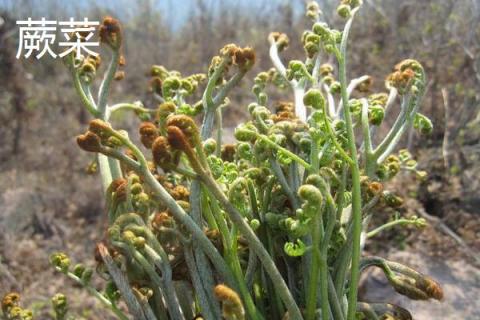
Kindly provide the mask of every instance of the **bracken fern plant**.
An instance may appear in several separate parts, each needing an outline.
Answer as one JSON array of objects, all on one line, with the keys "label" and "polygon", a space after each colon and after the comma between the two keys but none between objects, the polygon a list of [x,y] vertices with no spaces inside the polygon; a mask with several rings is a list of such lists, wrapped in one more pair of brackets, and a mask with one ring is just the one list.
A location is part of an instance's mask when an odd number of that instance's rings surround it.
[{"label": "bracken fern plant", "polygon": [[[86,132],[76,137],[80,149],[97,154],[97,163],[105,194],[108,222],[105,240],[97,245],[95,258],[97,262],[96,273],[105,281],[102,290],[92,284],[93,271],[80,264],[74,265],[65,253],[54,253],[50,259],[56,269],[85,288],[120,319],[150,320],[155,319],[347,319],[413,319],[405,308],[384,302],[372,303],[358,301],[358,284],[362,272],[371,266],[381,269],[392,286],[398,293],[417,300],[442,299],[442,289],[434,280],[404,265],[375,256],[361,256],[365,242],[389,227],[409,225],[424,227],[424,219],[398,217],[384,225],[372,226],[371,216],[378,212],[402,205],[402,199],[383,185],[403,170],[413,172],[420,178],[426,174],[416,169],[416,163],[408,151],[395,149],[403,134],[412,126],[424,134],[433,129],[430,120],[418,112],[426,82],[424,70],[419,62],[409,59],[399,63],[385,81],[386,93],[370,93],[371,77],[363,76],[347,82],[347,39],[354,19],[361,6],[361,0],[342,0],[336,13],[346,21],[342,31],[323,23],[317,2],[307,4],[307,16],[312,22],[311,29],[304,32],[301,40],[305,49],[306,59],[282,62],[280,53],[288,47],[289,40],[285,34],[273,33],[268,37],[273,68],[255,75],[253,90],[255,100],[248,105],[249,120],[236,126],[234,144],[222,144],[222,114],[229,104],[228,94],[256,63],[253,48],[227,45],[212,60],[207,73],[186,76],[161,66],[152,66],[150,85],[152,94],[159,104],[157,108],[147,108],[140,102],[107,105],[112,80],[122,78],[122,36],[120,24],[113,18],[105,18],[99,29],[100,40],[112,54],[95,100],[91,92],[100,60],[89,56],[76,59],[74,53],[64,58],[81,101],[93,117]],[[138,130],[142,146],[133,142],[126,131],[117,128],[109,121],[112,114],[127,109],[143,121]],[[2,301],[4,319],[30,319],[32,313],[19,307],[19,294],[9,293]],[[267,88],[274,86],[281,90],[293,90],[294,102],[269,103]],[[67,298],[59,293],[52,300],[57,319],[68,319]],[[379,127],[398,102],[400,110],[392,126],[381,137]],[[205,88],[199,101],[194,101],[200,87]],[[321,63],[327,59],[336,61],[335,65]],[[202,122],[199,127],[194,120],[197,116]]]}]

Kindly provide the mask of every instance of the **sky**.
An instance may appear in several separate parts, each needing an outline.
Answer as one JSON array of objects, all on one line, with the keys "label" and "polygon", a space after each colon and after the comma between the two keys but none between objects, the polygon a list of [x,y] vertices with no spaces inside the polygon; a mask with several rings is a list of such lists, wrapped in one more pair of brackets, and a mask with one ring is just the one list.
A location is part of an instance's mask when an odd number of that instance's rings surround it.
[{"label": "sky", "polygon": [[[152,7],[156,8],[161,12],[168,13],[163,17],[173,29],[180,27],[184,23],[195,7],[194,4],[199,0],[142,0],[138,1],[134,0],[103,0],[101,1],[89,0],[0,0],[0,8],[7,9],[7,11],[18,12],[27,19],[29,15],[41,15],[39,16],[32,16],[32,19],[44,17],[51,19],[65,18],[55,16],[55,11],[69,12],[73,15],[80,10],[94,4],[116,14],[118,18],[124,18],[128,17],[129,10],[138,6],[138,2],[151,2]],[[290,2],[295,3],[296,13],[302,12],[302,0],[203,0],[210,12],[215,12],[215,8],[222,4],[231,4],[242,7],[248,10],[259,10],[264,3],[275,4],[282,4],[286,2]],[[82,17],[73,17],[76,18],[84,18]]]}]

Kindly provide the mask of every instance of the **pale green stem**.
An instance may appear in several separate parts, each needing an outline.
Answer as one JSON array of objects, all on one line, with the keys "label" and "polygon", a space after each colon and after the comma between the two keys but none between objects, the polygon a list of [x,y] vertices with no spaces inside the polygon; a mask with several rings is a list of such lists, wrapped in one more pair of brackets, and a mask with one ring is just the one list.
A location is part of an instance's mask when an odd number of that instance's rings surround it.
[{"label": "pale green stem", "polygon": [[295,320],[302,319],[301,313],[286,284],[282,276],[278,270],[273,260],[256,235],[244,219],[241,214],[229,201],[228,199],[219,188],[214,179],[209,175],[202,175],[202,181],[204,182],[211,192],[219,201],[222,205],[232,221],[238,228],[249,244],[250,247],[259,258],[270,277],[275,288],[289,311],[290,317]]},{"label": "pale green stem", "polygon": [[90,97],[88,96],[84,90],[80,77],[77,71],[78,70],[76,70],[72,68],[72,74],[73,78],[74,86],[81,99],[82,103],[83,103],[87,110],[92,116],[97,117],[100,115],[99,110],[98,112],[97,107]]},{"label": "pale green stem", "polygon": [[[253,250],[249,250],[249,256],[247,266],[245,273],[245,281],[247,288],[251,291],[253,284],[255,275],[257,270],[258,260]],[[260,214],[254,185],[251,179],[247,179],[247,184],[248,192],[253,215],[253,217],[259,221],[262,221]]]},{"label": "pale green stem", "polygon": [[311,168],[311,165],[307,162],[294,153],[287,149],[283,147],[282,147],[270,139],[265,135],[256,133],[257,132],[251,131],[251,133],[253,133],[257,135],[257,137],[265,142],[270,146],[279,151],[293,160],[297,162],[301,165],[308,170]]},{"label": "pale green stem", "polygon": [[[170,315],[173,319],[184,319],[182,311],[179,306],[178,300],[172,281],[172,271],[168,260],[168,256],[152,231],[146,227],[145,223],[141,217],[134,213],[124,214],[116,220],[116,223],[125,228],[132,230],[135,234],[144,236],[153,247],[146,243],[144,247],[145,252],[153,262],[162,272],[162,277],[160,278],[159,287],[165,291],[165,295],[166,301]],[[128,247],[119,241],[115,243],[132,254],[133,247]],[[134,224],[124,225],[133,221]],[[145,263],[139,260],[140,264],[144,265]],[[153,275],[153,277],[157,277],[157,275]],[[144,268],[149,268],[148,266]]]},{"label": "pale green stem", "polygon": [[[232,234],[230,242],[230,247],[227,253],[230,257],[230,262],[238,281],[240,292],[244,301],[248,315],[253,319],[263,319],[263,317],[258,311],[255,306],[248,289],[243,271],[242,271],[238,255],[237,233],[235,225],[232,228]],[[240,177],[233,181],[230,187],[229,192],[229,198],[231,198],[232,193],[239,185],[243,185],[244,187],[248,189],[248,182],[244,177]],[[257,205],[253,204],[251,191],[248,190],[252,211],[257,211],[253,208]],[[253,200],[255,197],[253,194]]]},{"label": "pale green stem", "polygon": [[299,208],[299,205],[298,200],[296,196],[293,192],[288,183],[282,170],[280,166],[276,160],[272,158],[269,159],[270,165],[270,166],[274,174],[281,186],[283,190],[292,204],[294,208]]},{"label": "pale green stem", "polygon": [[376,162],[373,158],[372,145],[370,129],[368,115],[368,103],[366,99],[361,99],[362,108],[361,113],[361,121],[363,136],[364,157],[366,173],[369,177],[372,177],[376,168]]},{"label": "pale green stem", "polygon": [[[108,121],[107,101],[110,89],[111,84],[116,72],[118,66],[119,52],[118,50],[113,50],[111,60],[99,89],[98,96],[97,105],[98,117],[104,121]],[[114,159],[108,159],[109,171],[112,179],[122,178],[122,174],[118,160]]]},{"label": "pale green stem", "polygon": [[181,222],[191,233],[198,244],[210,258],[210,260],[224,280],[231,286],[235,286],[235,282],[224,260],[217,250],[199,227],[190,217],[175,201],[148,170],[143,168],[142,172],[148,184],[152,187],[153,191],[167,206],[171,211],[175,218]]},{"label": "pale green stem", "polygon": [[319,152],[320,152],[319,148],[318,141],[315,140],[313,136],[311,136],[312,140],[310,154],[310,159],[311,167],[309,171],[309,174],[315,174],[318,172],[320,165]]},{"label": "pale green stem", "polygon": [[[299,82],[294,79],[290,81],[287,80],[290,84],[294,92],[295,108],[295,113],[302,121],[306,121],[306,109],[303,102],[303,98],[305,89]],[[269,52],[271,60],[274,66],[281,75],[286,79],[286,69],[280,58],[278,53],[278,49],[276,44],[272,39],[270,42],[271,44]],[[312,77],[311,81],[315,81]]]},{"label": "pale green stem", "polygon": [[219,91],[215,97],[213,99],[213,103],[216,107],[222,104],[227,96],[228,93],[236,86],[237,86],[247,71],[242,69],[243,70],[239,70],[236,74],[231,77],[223,87],[219,89]]},{"label": "pale green stem", "polygon": [[[251,315],[253,315],[255,320],[259,316],[251,298],[249,294],[248,289],[247,274],[244,278],[239,264],[237,255],[232,253],[234,246],[230,234],[229,230],[221,210],[216,201],[211,194],[209,190],[204,190],[211,195],[211,205],[212,213],[216,219],[221,233],[224,247],[225,255],[228,259],[233,268],[238,281],[241,292],[247,307],[247,311]],[[236,240],[235,243],[236,246]]]},{"label": "pale green stem", "polygon": [[[389,90],[389,94],[384,109],[384,116],[385,120],[387,118],[389,113],[390,113],[391,107],[396,98],[398,94],[398,90],[394,87],[390,87]],[[375,137],[378,127],[374,127],[372,128],[371,129],[371,136],[373,141],[375,141]]]},{"label": "pale green stem", "polygon": [[306,112],[306,108],[304,104],[303,99],[305,92],[305,88],[304,90],[303,86],[297,85],[294,89],[295,112],[296,116],[301,120],[305,122],[307,117]]},{"label": "pale green stem", "polygon": [[[278,49],[276,44],[274,41],[270,41],[271,43],[269,54],[272,62],[274,66],[281,75],[286,79],[286,69],[280,58],[278,53]],[[292,80],[291,82],[292,86],[296,85],[297,84],[296,80]]]},{"label": "pale green stem", "polygon": [[387,263],[388,261],[385,259],[380,257],[374,256],[369,256],[364,258],[363,258],[360,264],[360,269],[359,267],[360,272],[362,272],[366,269],[370,267],[375,266],[381,268],[384,272],[388,279],[394,276],[393,272],[390,268]]},{"label": "pale green stem", "polygon": [[361,121],[363,133],[364,143],[364,145],[366,157],[372,153],[372,143],[370,133],[370,129],[368,115],[368,110],[369,106],[367,100],[365,99],[361,99],[362,108],[361,113]]},{"label": "pale green stem", "polygon": [[[303,168],[299,168],[297,162],[293,162],[288,165],[289,175],[292,182],[291,186],[294,190],[298,190],[301,184],[301,180],[300,175],[302,171],[304,172]],[[296,153],[300,153],[298,149],[297,148],[293,148],[292,152]]]},{"label": "pale green stem", "polygon": [[323,84],[322,87],[324,90],[327,97],[328,115],[330,117],[334,119],[338,118],[339,114],[336,110],[334,97],[333,96],[330,92],[329,87],[325,84]]},{"label": "pale green stem", "polygon": [[368,303],[360,302],[358,304],[358,311],[362,312],[367,318],[369,320],[378,320],[380,319],[375,312],[375,311]]},{"label": "pale green stem", "polygon": [[129,282],[125,274],[121,270],[120,268],[110,255],[107,248],[101,242],[98,246],[99,252],[111,278],[114,282],[122,296],[122,297],[126,304],[130,313],[136,319],[142,320],[147,319],[147,315],[144,313],[146,312],[150,313],[151,309],[141,305],[133,292]]},{"label": "pale green stem", "polygon": [[[214,246],[197,224],[192,219],[177,203],[158,181],[149,169],[147,161],[141,151],[126,137],[113,130],[112,129],[114,135],[127,147],[130,148],[138,160],[138,163],[135,162],[130,164],[137,173],[144,177],[146,183],[151,187],[154,194],[167,206],[174,217],[187,228],[194,238],[196,242],[205,252],[217,270],[229,286],[235,287],[235,282],[231,273],[222,257]],[[123,161],[131,162],[131,159],[121,154],[116,154],[117,157]]]},{"label": "pale green stem", "polygon": [[[128,245],[121,242],[113,241],[112,243],[116,246],[121,248],[127,251],[132,258],[134,258],[148,275],[150,279],[157,288],[159,288],[159,292],[163,293],[164,289],[162,281],[159,275],[157,274],[155,269],[143,255],[143,254],[139,252],[136,248],[131,245]],[[167,319],[166,311],[163,302],[158,311],[162,313],[154,316],[151,320],[155,320],[157,316],[161,319]],[[151,318],[147,313],[147,318]],[[149,303],[145,303],[146,306]],[[163,294],[162,295],[162,301],[163,299]]]},{"label": "pale green stem", "polygon": [[[215,104],[213,98],[213,92],[219,79],[222,75],[224,71],[225,66],[228,64],[229,60],[225,56],[215,69],[208,81],[207,86],[202,97],[202,101],[205,112],[209,112],[209,109],[214,109]],[[211,129],[207,130],[202,128],[202,130],[211,131]]]},{"label": "pale green stem", "polygon": [[334,266],[334,270],[336,270],[335,277],[335,287],[337,292],[337,296],[341,298],[344,294],[346,280],[347,272],[351,262],[352,242],[347,242],[340,253]]},{"label": "pale green stem", "polygon": [[121,110],[131,110],[135,112],[140,112],[145,113],[152,114],[156,112],[156,110],[144,108],[141,102],[137,101],[138,102],[130,103],[120,103],[113,105],[108,108],[108,116],[109,118],[112,114]]},{"label": "pale green stem", "polygon": [[220,158],[221,156],[222,143],[223,129],[222,112],[222,108],[218,108],[216,111],[215,120],[217,124],[217,129],[216,127],[217,133],[216,149],[215,152],[216,156]]},{"label": "pale green stem", "polygon": [[204,188],[203,190],[207,193],[210,199],[210,207],[213,215],[219,228],[222,238],[224,247],[224,251],[227,252],[232,245],[231,244],[230,231],[226,222],[226,220],[218,204],[216,199],[214,199],[212,194],[211,193],[208,189]]},{"label": "pale green stem", "polygon": [[111,158],[108,158],[108,160],[111,176],[112,180],[120,178],[123,176],[122,173],[119,161],[115,159]]},{"label": "pale green stem", "polygon": [[[124,320],[129,320],[129,319],[122,311],[118,309],[116,305],[114,304],[109,300],[102,294],[99,292],[93,287],[89,285],[84,283],[79,277],[70,272],[66,272],[65,275],[83,287],[93,296],[114,313],[119,319]],[[62,270],[57,268],[59,272],[63,272]]]},{"label": "pale green stem", "polygon": [[[322,211],[318,210],[312,220],[313,223],[312,228],[312,264],[310,268],[310,273],[306,301],[306,320],[314,320],[316,308],[319,274],[320,269],[324,266],[320,264],[321,254],[319,249],[320,243],[324,235],[323,226]],[[323,296],[323,287],[321,288],[322,294],[322,306],[321,311],[322,315],[322,319],[329,319],[329,315],[328,302],[328,296]]]},{"label": "pale green stem", "polygon": [[[358,78],[351,80],[347,88],[347,96],[349,100],[350,96],[353,92],[357,86],[369,78],[369,76],[367,75],[365,75]],[[339,102],[338,108],[337,108],[339,116],[340,115],[341,115],[343,111],[343,100],[342,98]]]},{"label": "pale green stem", "polygon": [[355,15],[359,7],[352,11],[351,17],[346,24],[343,33],[340,48],[340,52],[336,52],[339,68],[339,76],[340,80],[344,114],[347,130],[348,143],[350,152],[353,162],[351,165],[352,177],[352,224],[353,230],[352,235],[353,239],[351,272],[351,276],[348,300],[348,307],[347,320],[354,320],[356,311],[358,291],[359,273],[359,266],[360,258],[362,222],[361,201],[360,176],[357,154],[356,144],[350,111],[348,106],[348,102],[346,68],[346,52],[348,35]]},{"label": "pale green stem", "polygon": [[393,227],[399,225],[403,226],[406,225],[414,225],[419,223],[415,221],[410,219],[401,218],[393,221],[388,222],[367,233],[367,238],[370,238],[375,236],[385,230]]},{"label": "pale green stem", "polygon": [[393,103],[395,100],[398,94],[398,90],[394,87],[390,87],[392,88],[389,88],[389,93],[386,104],[384,108],[384,117],[387,117],[388,114],[391,108],[390,108]]},{"label": "pale green stem", "polygon": [[166,301],[168,306],[168,310],[173,320],[174,319],[184,319],[183,313],[179,303],[178,299],[172,279],[172,273],[170,265],[168,261],[168,256],[163,252],[157,253],[154,249],[147,245],[145,245],[145,251],[148,256],[152,259],[154,263],[162,272],[162,277],[161,279],[164,286]]},{"label": "pale green stem", "polygon": [[[214,309],[209,312],[216,314],[220,308],[218,303],[213,296],[214,280],[212,271],[205,254],[197,244],[193,242],[192,246],[196,264],[199,275],[198,275],[205,291],[205,298],[208,302],[209,307]],[[202,228],[203,220],[201,209],[201,186],[198,180],[192,181],[190,190],[191,192],[190,197],[191,209],[190,214],[195,223]]]},{"label": "pale green stem", "polygon": [[232,246],[229,253],[231,256],[231,264],[238,281],[239,287],[240,292],[249,318],[257,320],[263,320],[264,318],[256,307],[250,294],[245,280],[245,277],[242,271],[238,255],[238,246],[236,238],[237,238],[237,233],[234,225],[232,231],[233,237]]},{"label": "pale green stem", "polygon": [[386,136],[373,152],[376,159],[377,159],[385,152],[405,123],[406,118],[408,112],[409,98],[404,96],[401,106],[401,111],[392,127]]},{"label": "pale green stem", "polygon": [[98,160],[98,164],[102,182],[103,189],[105,192],[110,185],[112,181],[112,175],[110,167],[110,162],[108,157],[102,154],[98,154],[97,158]]},{"label": "pale green stem", "polygon": [[313,87],[318,88],[320,88],[320,72],[319,74],[321,63],[321,56],[318,52],[315,58],[315,62],[314,67],[312,71],[313,83]]},{"label": "pale green stem", "polygon": [[250,250],[248,259],[247,268],[245,272],[245,280],[247,287],[250,291],[252,290],[253,286],[254,279],[258,264],[258,260],[253,250]]},{"label": "pale green stem", "polygon": [[[88,112],[93,116],[97,118],[102,116],[102,114],[91,96],[89,90],[85,92],[84,86],[76,69],[72,68],[72,74],[73,78],[74,86]],[[102,154],[98,154],[97,159],[102,182],[103,190],[106,190],[112,181],[112,174],[110,166],[110,162],[108,158]]]},{"label": "pale green stem", "polygon": [[326,210],[329,214],[325,232],[323,232],[323,217],[321,223],[322,228],[320,252],[320,288],[321,292],[322,304],[322,313],[326,310],[328,311],[328,315],[323,315],[328,317],[330,313],[330,309],[329,307],[332,302],[330,299],[328,279],[329,279],[328,262],[327,264],[328,254],[328,249],[330,241],[331,236],[336,223],[336,211],[335,204],[334,200],[331,195],[329,185],[322,179],[320,189],[325,198],[327,206]]},{"label": "pale green stem", "polygon": [[104,119],[106,112],[108,95],[110,90],[111,83],[115,75],[118,65],[119,55],[120,55],[118,50],[112,50],[111,60],[109,64],[103,80],[100,86],[98,96],[98,102],[97,104],[99,113],[101,118]]},{"label": "pale green stem", "polygon": [[402,111],[397,120],[385,139],[382,142],[373,152],[378,164],[382,163],[394,149],[400,140],[405,131],[412,125],[415,115],[420,105],[420,101],[425,91],[425,87],[423,84],[426,82],[425,75],[422,70],[421,78],[422,77],[420,88],[416,88],[420,91],[411,94],[402,102]]},{"label": "pale green stem", "polygon": [[[350,261],[348,258],[350,254],[350,250],[348,246],[347,249],[341,251],[340,258],[336,257],[338,262],[334,265],[335,275],[335,281],[334,285],[337,296],[341,299],[343,298],[343,293],[345,282],[346,271],[349,265]],[[345,164],[342,169],[342,174],[339,187],[337,193],[338,194],[337,201],[336,219],[340,221],[344,205],[345,199],[345,192],[347,176],[347,168]]]},{"label": "pale green stem", "polygon": [[[220,90],[217,97],[213,98],[213,92],[220,77],[222,76],[224,69],[230,58],[224,57],[208,81],[207,86],[202,99],[205,112],[201,132],[201,139],[204,140],[210,137],[213,130],[215,116],[221,111],[217,109],[224,100],[229,91],[233,87],[240,81],[245,72],[239,72],[232,77]],[[203,253],[197,250],[197,245],[194,245],[194,254],[196,261],[197,269],[199,273],[199,279],[205,289],[205,293],[210,305],[215,309],[218,309],[218,302],[214,299],[213,292],[213,275],[210,267]],[[196,179],[191,185],[190,203],[192,210],[191,214],[196,224],[201,226],[203,222],[200,200],[201,194],[200,184]],[[205,155],[201,146],[196,146],[198,152],[202,161],[203,166],[208,166]],[[220,140],[217,144],[221,144]]]},{"label": "pale green stem", "polygon": [[354,160],[350,157],[339,143],[336,137],[330,122],[327,118],[327,114],[326,107],[324,104],[323,108],[323,112],[322,116],[327,129],[327,134],[329,135],[330,139],[334,145],[341,156],[351,165],[353,164]]},{"label": "pale green stem", "polygon": [[405,122],[395,136],[391,142],[386,149],[384,153],[379,156],[377,160],[377,163],[382,163],[393,151],[408,128],[410,128],[413,122],[414,117],[418,109],[419,105],[417,98],[415,98],[414,107],[412,111],[408,116]]},{"label": "pale green stem", "polygon": [[[202,186],[201,197],[201,202],[202,212],[209,229],[214,230],[219,230],[219,227],[216,220],[209,203],[209,198],[207,193],[203,187]],[[222,241],[225,246],[225,243],[222,234]]]},{"label": "pale green stem", "polygon": [[172,170],[184,176],[193,180],[198,179],[198,175],[194,172],[188,169],[180,167],[177,167]]},{"label": "pale green stem", "polygon": [[91,92],[91,88],[89,84],[83,83],[82,82],[82,87],[84,90],[84,91],[88,98],[95,107],[96,107],[96,105],[95,101]]},{"label": "pale green stem", "polygon": [[328,272],[328,292],[329,300],[332,312],[333,315],[335,320],[344,320],[344,314],[342,308],[340,304],[339,298],[336,291],[334,283],[331,276],[330,272]]},{"label": "pale green stem", "polygon": [[195,290],[196,296],[199,302],[202,312],[207,319],[210,318],[214,319],[215,318],[212,312],[210,303],[202,281],[200,278],[200,272],[198,271],[194,256],[191,247],[184,246],[183,250],[186,263],[188,267],[189,272],[191,276],[193,286]]}]

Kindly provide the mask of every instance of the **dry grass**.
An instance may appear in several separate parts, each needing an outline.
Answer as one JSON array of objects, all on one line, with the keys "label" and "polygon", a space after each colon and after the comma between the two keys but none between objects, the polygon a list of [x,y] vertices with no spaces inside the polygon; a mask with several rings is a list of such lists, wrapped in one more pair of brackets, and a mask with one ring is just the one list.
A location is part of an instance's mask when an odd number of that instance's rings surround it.
[{"label": "dry grass", "polygon": [[[11,59],[16,51],[16,39],[9,33],[21,11],[12,10],[0,15],[6,22],[0,26],[0,285],[0,296],[11,289],[23,291],[27,304],[43,310],[50,296],[59,290],[81,299],[73,299],[73,309],[87,319],[108,319],[106,314],[97,312],[100,308],[79,289],[65,283],[65,279],[54,275],[47,262],[48,254],[59,249],[69,252],[73,259],[91,264],[94,244],[102,238],[104,219],[98,178],[87,175],[84,169],[92,159],[86,154],[78,151],[73,138],[81,131],[89,117],[78,103],[65,69],[59,61],[19,61]],[[478,169],[478,148],[479,126],[475,119],[479,113],[480,93],[471,89],[480,87],[480,30],[475,30],[469,39],[460,35],[468,35],[478,18],[471,8],[473,2],[466,0],[390,1],[375,9],[368,6],[353,33],[356,40],[350,59],[354,76],[362,75],[366,65],[372,66],[376,90],[382,90],[384,77],[401,57],[412,56],[425,64],[430,80],[424,111],[433,118],[436,128],[428,144],[438,154],[441,147],[444,132],[442,103],[440,89],[448,89],[454,118],[447,130],[452,130],[452,143],[456,156],[451,165],[462,174],[452,178],[438,163],[438,158],[428,159],[424,163],[433,168],[435,175],[419,191],[419,200],[428,207],[428,201],[442,196],[432,213],[440,216],[474,247],[478,248],[479,225],[467,222],[478,218]],[[145,1],[130,13],[131,18],[124,23],[128,46],[124,52],[127,59],[126,79],[114,87],[113,95],[124,101],[140,96],[147,106],[154,107],[146,91],[148,78],[144,76],[152,63],[162,64],[185,73],[205,72],[211,58],[224,43],[234,42],[255,47],[259,58],[259,68],[266,69],[270,66],[266,37],[271,30],[286,32],[292,40],[299,38],[304,26],[294,14],[296,6],[265,3],[265,10],[250,12],[221,6],[217,14],[212,15],[203,1],[197,1],[190,20],[175,32],[168,28],[168,20]],[[240,95],[234,90],[232,104],[226,115],[226,126],[230,126],[246,113],[246,105],[253,96]],[[81,15],[97,19],[105,13],[122,15],[93,5],[88,11],[81,11]],[[302,49],[300,43],[293,43],[286,56],[297,56]],[[450,197],[454,180],[460,198]],[[134,127],[131,119],[120,118],[126,127]],[[472,199],[471,205],[464,205],[462,198],[466,195]],[[428,190],[437,182],[441,184],[440,191]],[[250,88],[253,76],[241,85]],[[411,147],[423,148],[415,144],[415,136],[411,136]],[[274,99],[290,99],[287,95]],[[469,227],[461,226],[461,221],[465,221]]]}]

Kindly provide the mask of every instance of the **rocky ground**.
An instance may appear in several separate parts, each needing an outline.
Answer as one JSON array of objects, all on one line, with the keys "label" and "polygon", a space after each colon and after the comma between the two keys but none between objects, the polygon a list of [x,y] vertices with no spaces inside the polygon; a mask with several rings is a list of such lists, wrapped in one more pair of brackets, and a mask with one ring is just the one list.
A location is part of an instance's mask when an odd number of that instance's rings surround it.
[{"label": "rocky ground", "polygon": [[363,282],[363,291],[362,300],[370,302],[389,302],[403,307],[410,311],[416,320],[444,319],[458,320],[473,320],[480,319],[480,276],[480,270],[463,259],[451,259],[447,257],[432,256],[427,246],[421,244],[406,251],[399,251],[388,253],[386,257],[390,260],[396,261],[412,267],[417,270],[432,277],[441,283],[444,293],[444,299],[440,301],[414,301],[397,294],[391,287],[382,272],[377,269],[369,270]]},{"label": "rocky ground", "polygon": [[[362,300],[369,302],[387,302],[399,305],[409,310],[416,320],[445,319],[452,319],[475,320],[480,318],[480,269],[480,265],[470,252],[462,247],[450,236],[444,233],[438,224],[432,223],[419,233],[412,234],[403,245],[403,249],[399,251],[399,244],[391,242],[381,250],[381,256],[393,261],[399,262],[433,278],[440,283],[444,292],[444,299],[440,301],[431,300],[427,301],[413,301],[395,292],[389,284],[382,271],[377,268],[371,268],[363,275],[361,295]],[[480,253],[479,249],[475,246],[474,254]],[[368,252],[372,254],[380,254],[376,252]]]},{"label": "rocky ground", "polygon": [[[102,238],[104,221],[101,212],[100,193],[95,177],[82,178],[83,186],[79,186],[77,191],[68,190],[68,186],[61,184],[56,185],[54,173],[20,173],[14,170],[0,172],[0,297],[13,290],[21,293],[23,306],[32,309],[36,315],[35,319],[43,320],[54,319],[50,313],[50,298],[57,293],[64,293],[69,300],[69,305],[78,319],[115,319],[96,300],[88,295],[86,291],[53,269],[49,263],[49,256],[56,251],[67,252],[74,263],[83,262],[88,266],[94,267],[94,245]],[[64,192],[75,198],[75,201],[70,201],[63,196]]]},{"label": "rocky ground", "polygon": [[429,178],[421,184],[413,183],[410,177],[404,176],[397,179],[392,187],[409,199],[405,204],[403,214],[426,217],[430,225],[421,231],[392,230],[380,236],[384,241],[373,241],[367,247],[370,254],[379,254],[388,259],[402,263],[436,279],[441,284],[444,291],[444,301],[412,301],[396,293],[389,285],[383,273],[376,269],[369,270],[363,279],[362,298],[370,302],[390,302],[404,307],[410,311],[416,320],[445,319],[480,320],[480,235],[480,223],[478,206],[480,199],[479,187],[480,181],[480,173],[478,172],[479,154],[475,148],[466,147],[455,151],[449,172],[445,169],[442,155],[440,149],[429,149],[421,151],[418,158],[421,167],[429,171]]}]

